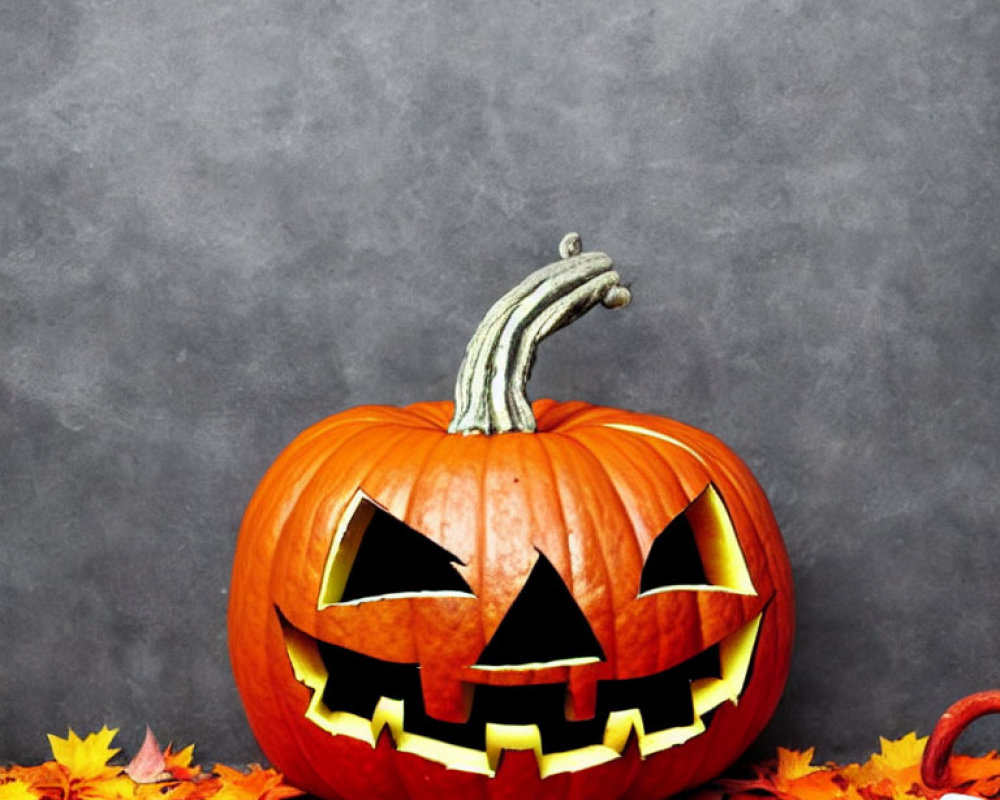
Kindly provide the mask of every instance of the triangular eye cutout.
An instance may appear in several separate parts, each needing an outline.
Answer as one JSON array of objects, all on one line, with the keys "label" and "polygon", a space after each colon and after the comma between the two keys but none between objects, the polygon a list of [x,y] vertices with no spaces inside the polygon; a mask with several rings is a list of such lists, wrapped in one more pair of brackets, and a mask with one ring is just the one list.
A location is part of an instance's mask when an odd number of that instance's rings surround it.
[{"label": "triangular eye cutout", "polygon": [[670,522],[653,542],[641,575],[640,594],[664,587],[687,585],[704,585],[709,583],[704,570],[691,525],[686,514],[682,512]]},{"label": "triangular eye cutout", "polygon": [[473,667],[488,670],[536,669],[544,667],[587,663],[604,660],[604,653],[586,618],[555,568],[543,554],[539,553],[538,559],[523,587]]},{"label": "triangular eye cutout", "polygon": [[757,594],[730,517],[714,484],[710,485],[665,527],[653,542],[646,559],[640,579],[640,595],[673,590],[707,590],[749,595]]},{"label": "triangular eye cutout", "polygon": [[333,604],[350,604],[392,597],[410,597],[431,595],[472,596],[472,590],[455,568],[461,561],[447,550],[393,516],[359,492],[345,515],[345,521],[337,531],[325,569],[318,606],[320,610]]}]

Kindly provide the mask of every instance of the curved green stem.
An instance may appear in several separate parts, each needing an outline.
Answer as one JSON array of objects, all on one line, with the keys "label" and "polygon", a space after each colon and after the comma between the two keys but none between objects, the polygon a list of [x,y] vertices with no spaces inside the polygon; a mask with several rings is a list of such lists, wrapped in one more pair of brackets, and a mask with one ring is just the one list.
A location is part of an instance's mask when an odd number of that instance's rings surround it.
[{"label": "curved green stem", "polygon": [[577,319],[599,303],[611,308],[625,306],[630,300],[629,290],[622,285],[609,257],[601,252],[582,253],[578,234],[567,234],[560,244],[561,260],[537,270],[493,305],[480,324],[469,344],[457,378],[455,412],[448,431],[452,433],[476,433],[533,432],[537,426],[526,393],[526,387],[535,358],[538,343],[548,335]]}]

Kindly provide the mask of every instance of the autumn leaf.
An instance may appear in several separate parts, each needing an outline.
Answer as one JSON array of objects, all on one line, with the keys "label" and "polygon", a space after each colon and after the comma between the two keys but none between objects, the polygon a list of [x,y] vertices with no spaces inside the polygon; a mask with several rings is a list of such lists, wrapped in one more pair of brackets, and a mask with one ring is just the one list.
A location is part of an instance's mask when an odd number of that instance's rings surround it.
[{"label": "autumn leaf", "polygon": [[217,792],[220,785],[217,779],[211,778],[203,780],[188,780],[155,784],[142,784],[136,785],[136,792],[134,800],[205,800],[214,796]]},{"label": "autumn leaf", "polygon": [[960,755],[953,755],[949,763],[950,773],[956,789],[964,793],[988,798],[1000,795],[1000,757],[995,751],[982,757],[972,757]]},{"label": "autumn leaf", "polygon": [[213,800],[281,800],[303,794],[300,790],[283,783],[283,776],[275,770],[252,767],[250,773],[244,773],[217,763],[212,771],[219,777],[221,784],[219,791],[213,796]]},{"label": "autumn leaf", "polygon": [[13,779],[0,785],[0,800],[38,800],[39,795],[32,791],[29,784],[17,779]]},{"label": "autumn leaf", "polygon": [[168,744],[164,754],[165,769],[176,780],[184,781],[193,779],[201,773],[200,767],[196,765],[192,767],[191,762],[193,758],[194,744],[190,745],[175,753],[172,749],[172,744]]},{"label": "autumn leaf", "polygon": [[982,757],[953,756],[949,765],[953,786],[935,791],[923,785],[920,776],[920,766],[927,740],[911,733],[897,740],[880,739],[881,749],[864,764],[816,766],[812,762],[813,750],[795,751],[779,749],[777,759],[751,765],[753,777],[740,779],[724,778],[698,792],[697,798],[707,800],[830,800],[941,800],[946,793],[958,792],[977,797],[1000,800],[1000,756],[994,752]]},{"label": "autumn leaf", "polygon": [[897,740],[890,740],[880,737],[881,752],[872,756],[864,766],[851,766],[843,769],[842,773],[847,780],[870,798],[898,798],[910,793],[914,786],[920,786],[920,764],[928,737],[918,737],[912,732]]},{"label": "autumn leaf", "polygon": [[166,772],[166,764],[164,754],[150,727],[147,726],[144,741],[140,748],[124,770],[126,775],[137,783],[144,784],[158,782],[165,777],[169,778],[170,774]]},{"label": "autumn leaf", "polygon": [[53,755],[57,763],[65,767],[71,780],[82,781],[104,780],[119,775],[122,771],[121,767],[107,766],[107,762],[119,752],[119,748],[110,748],[110,744],[119,729],[108,729],[105,725],[99,732],[90,734],[82,741],[71,728],[66,739],[62,739],[52,734],[48,736]]},{"label": "autumn leaf", "polygon": [[752,768],[758,777],[746,780],[724,781],[720,783],[737,792],[732,798],[741,797],[745,800],[758,800],[760,792],[782,800],[860,800],[859,794],[832,767],[813,765],[814,748],[801,751],[778,748],[777,759]]},{"label": "autumn leaf", "polygon": [[108,761],[118,753],[120,749],[109,747],[118,730],[105,727],[81,740],[71,728],[66,739],[49,734],[49,740],[56,763],[65,772],[68,782],[61,800],[127,800],[134,796],[135,785],[123,772],[122,767],[108,765]]},{"label": "autumn leaf", "polygon": [[19,781],[29,786],[36,795],[47,800],[60,800],[68,795],[69,789],[69,779],[65,768],[53,761],[49,761],[33,767],[12,766],[6,773],[6,779]]},{"label": "autumn leaf", "polygon": [[[149,730],[142,746],[126,768],[108,764],[119,751],[110,745],[117,731],[105,728],[82,739],[71,730],[65,739],[49,735],[54,760],[32,767],[14,766],[0,770],[0,800],[285,800],[304,793],[286,784],[280,772],[254,765],[243,771],[217,763],[210,774],[193,764],[193,744],[175,752],[170,744],[163,751]],[[692,793],[687,800],[904,800],[941,800],[949,790],[989,800],[1000,800],[1000,756],[994,752],[982,757],[952,756],[949,766],[953,786],[946,790],[932,790],[920,783],[920,764],[927,740],[911,733],[897,740],[880,739],[880,750],[864,764],[813,764],[815,751],[778,748],[775,758],[749,766],[751,777],[721,779]]]}]

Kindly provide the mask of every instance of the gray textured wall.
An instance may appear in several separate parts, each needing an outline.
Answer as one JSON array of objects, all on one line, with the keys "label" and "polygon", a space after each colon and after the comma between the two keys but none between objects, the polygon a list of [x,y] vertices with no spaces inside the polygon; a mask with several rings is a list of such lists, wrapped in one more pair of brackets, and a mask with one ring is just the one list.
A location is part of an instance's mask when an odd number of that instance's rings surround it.
[{"label": "gray textured wall", "polygon": [[[993,0],[729,0],[395,3],[0,0],[0,609],[0,759],[38,760],[46,755],[45,732],[122,725],[121,744],[134,750],[148,721],[164,739],[197,743],[203,759],[246,760],[257,755],[229,676],[224,623],[229,564],[240,516],[260,474],[283,445],[312,421],[354,404],[448,398],[465,342],[489,303],[530,269],[552,259],[561,234],[579,229],[588,247],[608,251],[635,292],[634,305],[620,314],[597,311],[544,346],[531,392],[662,413],[715,431],[750,463],[770,495],[788,541],[800,595],[800,636],[787,697],[758,747],[818,745],[820,758],[861,758],[885,735],[924,731],[953,698],[998,683],[1000,414],[1000,227],[1000,6]],[[983,721],[964,740],[970,748],[1000,745],[1000,724]]]}]

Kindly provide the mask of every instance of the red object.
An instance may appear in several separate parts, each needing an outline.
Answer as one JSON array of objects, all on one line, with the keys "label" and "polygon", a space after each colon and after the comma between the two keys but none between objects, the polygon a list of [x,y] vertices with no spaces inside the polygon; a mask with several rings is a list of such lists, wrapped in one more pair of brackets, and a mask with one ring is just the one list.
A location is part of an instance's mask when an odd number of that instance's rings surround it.
[{"label": "red object", "polygon": [[533,428],[491,435],[448,432],[461,414],[448,402],[362,407],[334,415],[300,434],[269,469],[246,510],[235,558],[228,620],[233,671],[252,729],[266,754],[294,785],[327,799],[382,800],[482,797],[654,800],[711,779],[738,757],[771,717],[787,676],[793,630],[793,592],[787,555],[768,501],[744,463],[712,435],[663,417],[546,399],[529,406]]},{"label": "red object", "polygon": [[921,764],[921,778],[926,786],[936,789],[946,789],[954,785],[949,772],[949,761],[953,747],[958,737],[974,720],[991,713],[1000,713],[1000,690],[989,690],[970,695],[961,699],[947,709],[937,723],[927,743]]}]

